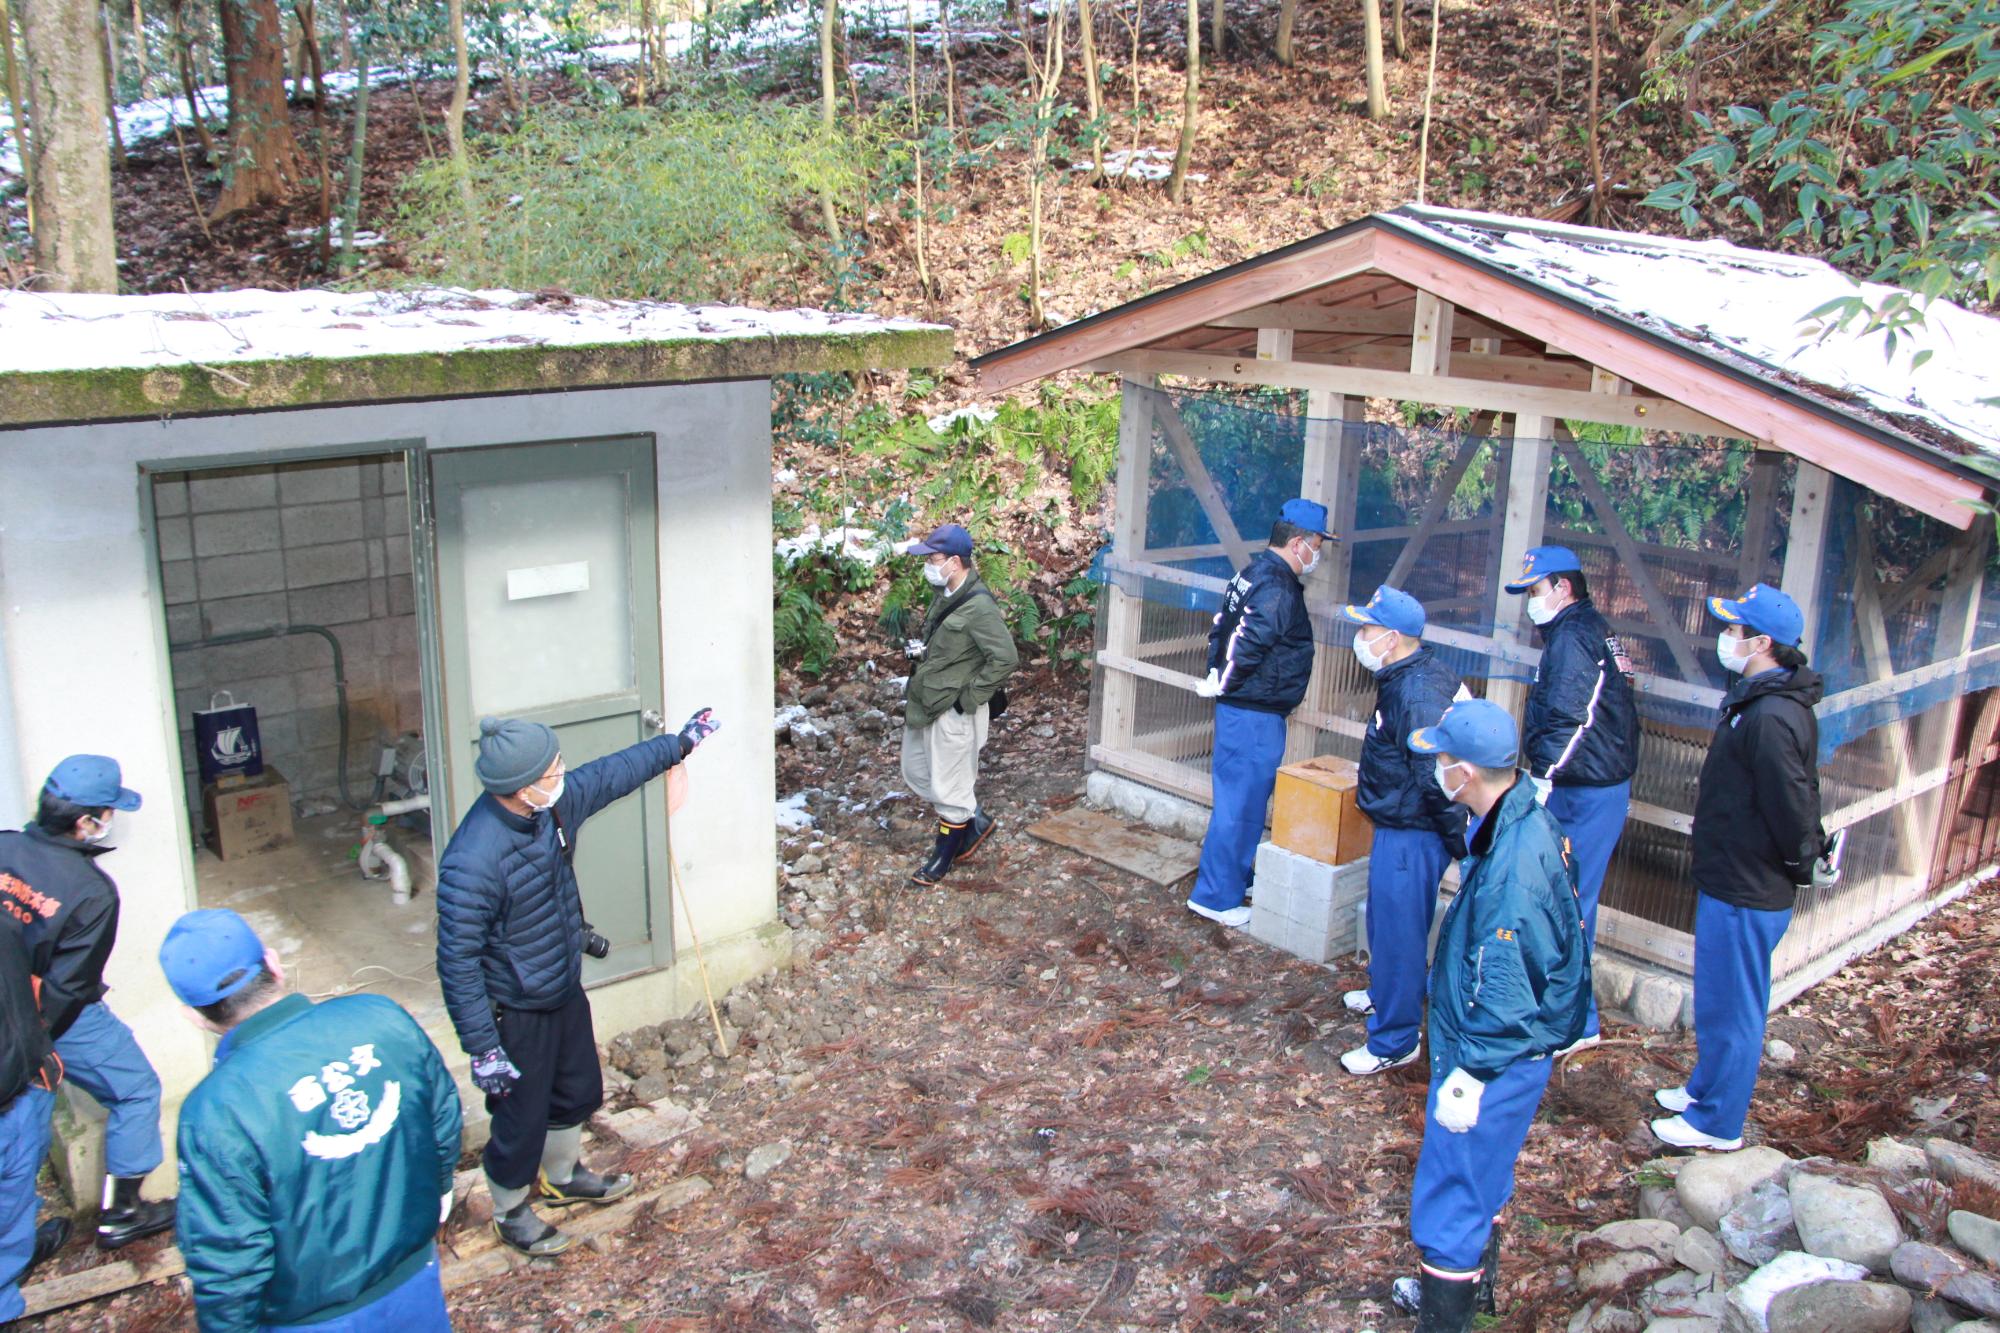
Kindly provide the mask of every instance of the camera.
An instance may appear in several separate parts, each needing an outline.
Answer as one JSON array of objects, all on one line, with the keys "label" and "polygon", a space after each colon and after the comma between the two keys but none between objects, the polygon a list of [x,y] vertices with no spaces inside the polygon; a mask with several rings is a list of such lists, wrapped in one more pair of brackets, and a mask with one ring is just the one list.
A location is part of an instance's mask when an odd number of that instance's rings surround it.
[{"label": "camera", "polygon": [[611,942],[599,933],[589,924],[585,922],[582,952],[588,957],[599,959],[607,957],[611,949]]}]

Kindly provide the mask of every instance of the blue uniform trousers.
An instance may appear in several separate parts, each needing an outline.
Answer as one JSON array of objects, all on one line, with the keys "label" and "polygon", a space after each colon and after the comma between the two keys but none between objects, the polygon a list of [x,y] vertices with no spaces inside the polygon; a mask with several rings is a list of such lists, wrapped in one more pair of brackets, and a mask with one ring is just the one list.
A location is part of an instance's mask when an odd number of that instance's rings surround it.
[{"label": "blue uniform trousers", "polygon": [[163,1149],[160,1129],[161,1085],[157,1075],[129,1029],[101,1000],[85,1006],[54,1047],[63,1060],[65,1079],[88,1093],[106,1109],[105,1164],[109,1176],[144,1177],[163,1162]]},{"label": "blue uniform trousers", "polygon": [[1792,910],[1766,911],[1735,906],[1698,893],[1695,922],[1694,1010],[1697,1062],[1685,1088],[1694,1102],[1683,1115],[1687,1122],[1704,1133],[1723,1139],[1740,1138],[1759,1072],[1769,1007],[1772,957],[1791,920]]},{"label": "blue uniform trousers", "polygon": [[262,1333],[281,1333],[284,1329],[319,1333],[381,1333],[384,1329],[401,1333],[449,1333],[451,1325],[441,1284],[441,1269],[434,1253],[429,1262],[401,1284],[364,1306],[330,1320],[298,1325],[262,1325]]},{"label": "blue uniform trousers", "polygon": [[0,1115],[0,1325],[21,1316],[26,1307],[15,1280],[33,1255],[39,1201],[35,1184],[49,1141],[53,1094],[36,1086],[21,1091]]},{"label": "blue uniform trousers", "polygon": [[1428,976],[1428,943],[1442,878],[1451,860],[1442,836],[1428,830],[1379,828],[1374,831],[1369,862],[1366,924],[1370,956],[1368,992],[1374,1011],[1367,1021],[1368,1051],[1390,1060],[1408,1054],[1418,1043]]},{"label": "blue uniform trousers", "polygon": [[1477,1124],[1463,1135],[1445,1130],[1435,1119],[1438,1091],[1450,1071],[1433,1062],[1424,1133],[1411,1199],[1411,1234],[1426,1266],[1453,1275],[1479,1269],[1492,1225],[1513,1194],[1515,1165],[1550,1076],[1553,1060],[1543,1058],[1514,1062],[1484,1088]]},{"label": "blue uniform trousers", "polygon": [[1218,703],[1215,712],[1214,745],[1211,768],[1212,812],[1203,841],[1192,901],[1216,911],[1241,907],[1254,870],[1254,863],[1286,738],[1286,719],[1281,715]]},{"label": "blue uniform trousers", "polygon": [[[1608,867],[1624,828],[1629,810],[1631,785],[1629,781],[1605,787],[1555,786],[1545,804],[1569,838],[1578,873],[1580,907],[1587,945],[1593,952],[1600,894]],[[1592,1036],[1600,1034],[1599,1017],[1593,992],[1583,1035]]]}]

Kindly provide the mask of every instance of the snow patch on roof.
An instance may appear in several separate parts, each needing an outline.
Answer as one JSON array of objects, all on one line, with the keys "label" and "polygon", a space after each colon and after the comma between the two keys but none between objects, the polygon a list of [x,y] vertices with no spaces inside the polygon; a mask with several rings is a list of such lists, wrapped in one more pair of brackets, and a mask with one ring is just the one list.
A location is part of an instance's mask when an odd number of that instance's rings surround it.
[{"label": "snow patch on roof", "polygon": [[380,292],[234,290],[216,293],[148,295],[64,294],[0,291],[0,366],[13,373],[48,372],[446,353],[526,346],[562,347],[910,332],[935,327],[911,321],[806,309],[767,311],[746,308],[530,295],[506,290],[422,289]]}]

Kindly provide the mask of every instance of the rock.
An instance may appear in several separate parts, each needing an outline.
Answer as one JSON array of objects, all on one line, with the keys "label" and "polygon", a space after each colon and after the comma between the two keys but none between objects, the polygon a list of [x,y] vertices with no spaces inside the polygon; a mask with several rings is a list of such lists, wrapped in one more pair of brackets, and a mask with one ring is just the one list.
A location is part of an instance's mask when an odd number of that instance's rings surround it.
[{"label": "rock", "polygon": [[1949,1279],[1938,1290],[1938,1294],[1955,1303],[1969,1308],[1979,1315],[1988,1318],[2000,1318],[2000,1281],[1984,1271],[1974,1270]]},{"label": "rock", "polygon": [[1793,1177],[1788,1195],[1802,1248],[1811,1253],[1862,1264],[1878,1275],[1888,1273],[1890,1257],[1905,1238],[1891,1206],[1874,1186],[1852,1184],[1836,1178],[1801,1172]]},{"label": "rock", "polygon": [[858,716],[855,724],[858,730],[866,733],[879,735],[887,730],[889,725],[888,715],[879,708],[870,708]]},{"label": "rock", "polygon": [[1990,1266],[2000,1267],[2000,1223],[1978,1214],[1962,1210],[1953,1210],[1948,1216],[1948,1230],[1952,1240],[1969,1254]]},{"label": "rock", "polygon": [[762,1014],[755,999],[745,992],[737,991],[730,994],[724,1002],[724,1012],[730,1023],[739,1029],[749,1029],[755,1026]]},{"label": "rock", "polygon": [[634,1096],[641,1101],[651,1101],[667,1096],[671,1089],[671,1084],[663,1072],[650,1072],[639,1078],[633,1085]]},{"label": "rock", "polygon": [[1892,1252],[1890,1271],[1897,1280],[1907,1286],[1922,1291],[1933,1291],[1943,1286],[1945,1282],[1968,1271],[1968,1266],[1957,1256],[1936,1246],[1909,1240]]},{"label": "rock", "polygon": [[1581,1308],[1572,1315],[1567,1325],[1568,1333],[1640,1333],[1644,1323],[1637,1314],[1613,1305],[1600,1306],[1592,1302]]},{"label": "rock", "polygon": [[1796,1048],[1782,1039],[1772,1039],[1767,1043],[1765,1053],[1766,1059],[1775,1067],[1785,1067],[1795,1063],[1798,1054]]},{"label": "rock", "polygon": [[1578,1270],[1578,1286],[1586,1292],[1609,1292],[1618,1290],[1635,1277],[1667,1267],[1671,1260],[1645,1249],[1618,1251],[1593,1258],[1583,1263]]},{"label": "rock", "polygon": [[1859,1282],[1868,1276],[1867,1270],[1859,1265],[1789,1250],[1757,1269],[1728,1292],[1723,1328],[1730,1333],[1769,1333],[1768,1309],[1781,1292],[1813,1283],[1829,1281]]},{"label": "rock", "polygon": [[1949,1326],[1949,1333],[2000,1333],[2000,1324],[1989,1320],[1982,1319],[1962,1321]]},{"label": "rock", "polygon": [[1687,1316],[1676,1316],[1656,1319],[1646,1325],[1642,1333],[1716,1333],[1723,1328],[1723,1321],[1718,1318]]},{"label": "rock", "polygon": [[1962,1312],[1941,1299],[1920,1297],[1913,1302],[1911,1314],[1912,1333],[1945,1333],[1964,1322]]},{"label": "rock", "polygon": [[1775,1177],[1787,1163],[1786,1155],[1773,1148],[1758,1146],[1727,1153],[1704,1154],[1690,1160],[1675,1177],[1675,1194],[1696,1224],[1713,1230],[1727,1211],[1759,1185]]},{"label": "rock", "polygon": [[1753,1267],[1769,1263],[1784,1251],[1802,1249],[1794,1224],[1793,1208],[1788,1193],[1774,1180],[1767,1180],[1737,1202],[1718,1222],[1717,1233],[1725,1249],[1739,1260]]},{"label": "rock", "polygon": [[1646,1186],[1641,1188],[1639,1214],[1644,1218],[1669,1222],[1683,1230],[1697,1225],[1693,1217],[1680,1202],[1671,1186]]},{"label": "rock", "polygon": [[1933,1137],[1924,1141],[1923,1150],[1933,1173],[1948,1183],[1971,1181],[2000,1191],[2000,1164],[1985,1155],[1946,1139]]},{"label": "rock", "polygon": [[1918,1174],[1928,1172],[1928,1160],[1923,1151],[1891,1137],[1883,1136],[1870,1141],[1866,1149],[1865,1165],[1872,1168]]},{"label": "rock", "polygon": [[1683,999],[1683,987],[1676,979],[1654,974],[1639,981],[1633,993],[1630,1006],[1632,1016],[1638,1024],[1658,1031],[1674,1028],[1680,1021]]},{"label": "rock", "polygon": [[1594,996],[1600,1009],[1624,1010],[1628,1005],[1636,980],[1634,969],[1628,964],[1606,955],[1594,959],[1591,970]]},{"label": "rock", "polygon": [[1725,1294],[1716,1276],[1677,1271],[1649,1286],[1641,1296],[1641,1307],[1651,1318],[1672,1317],[1707,1318],[1719,1322],[1724,1310]]},{"label": "rock", "polygon": [[709,1057],[709,1053],[705,1046],[696,1045],[690,1046],[674,1059],[675,1068],[689,1068],[702,1063]]},{"label": "rock", "polygon": [[1663,1262],[1671,1260],[1680,1236],[1680,1230],[1661,1220],[1641,1219],[1614,1222],[1596,1228],[1584,1238],[1620,1251],[1646,1251]]},{"label": "rock", "polygon": [[807,852],[792,863],[791,869],[794,875],[805,876],[817,874],[825,868],[824,858],[816,853]]},{"label": "rock", "polygon": [[1909,1293],[1891,1283],[1828,1281],[1811,1283],[1780,1292],[1769,1304],[1766,1316],[1769,1333],[1901,1333],[1908,1325],[1912,1301]]},{"label": "rock", "polygon": [[749,1180],[762,1180],[788,1160],[794,1150],[789,1141],[782,1141],[761,1145],[750,1152],[745,1162],[744,1173]]},{"label": "rock", "polygon": [[1683,1230],[1672,1257],[1679,1264],[1697,1274],[1714,1274],[1722,1272],[1726,1263],[1725,1250],[1718,1237],[1707,1229],[1692,1226]]}]

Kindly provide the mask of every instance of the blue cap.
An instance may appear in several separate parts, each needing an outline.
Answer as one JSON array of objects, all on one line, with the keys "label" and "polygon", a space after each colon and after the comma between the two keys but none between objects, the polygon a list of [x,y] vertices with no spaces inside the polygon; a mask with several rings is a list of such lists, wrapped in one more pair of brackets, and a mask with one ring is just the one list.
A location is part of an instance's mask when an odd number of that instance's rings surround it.
[{"label": "blue cap", "polygon": [[120,765],[110,757],[80,754],[63,759],[49,775],[43,789],[49,794],[90,809],[114,809],[128,812],[140,809],[142,799],[137,792],[123,786]]},{"label": "blue cap", "polygon": [[1281,520],[1307,532],[1319,535],[1325,539],[1338,540],[1337,536],[1328,530],[1329,515],[1326,506],[1318,502],[1303,498],[1295,498],[1285,502],[1280,511]]},{"label": "blue cap", "polygon": [[1411,595],[1388,585],[1381,585],[1364,606],[1346,605],[1340,613],[1344,619],[1359,624],[1381,626],[1413,638],[1421,637],[1426,624],[1426,613],[1421,603]]},{"label": "blue cap", "polygon": [[969,532],[962,526],[955,524],[946,524],[937,528],[921,542],[913,544],[907,548],[910,554],[927,555],[935,553],[969,559],[973,551],[973,543]]},{"label": "blue cap", "polygon": [[1707,599],[1711,613],[1728,623],[1745,625],[1759,634],[1769,635],[1775,642],[1794,647],[1800,645],[1804,629],[1804,616],[1794,599],[1779,589],[1760,583],[1755,585],[1741,598],[1736,600],[1714,597]]},{"label": "blue cap", "polygon": [[1533,548],[1525,553],[1519,576],[1504,585],[1508,592],[1517,594],[1525,592],[1541,579],[1568,572],[1581,572],[1583,567],[1573,550],[1560,546],[1542,546]]},{"label": "blue cap", "polygon": [[1408,749],[1425,754],[1447,753],[1460,760],[1485,768],[1506,768],[1515,762],[1518,745],[1518,732],[1513,717],[1497,703],[1477,698],[1456,702],[1448,708],[1436,726],[1413,731],[1407,741]]},{"label": "blue cap", "polygon": [[183,1003],[196,1008],[209,1006],[242,990],[255,979],[263,965],[265,947],[245,920],[229,909],[204,909],[183,914],[170,929],[159,950],[159,961],[172,990]]}]

